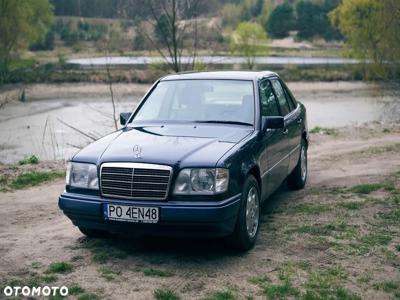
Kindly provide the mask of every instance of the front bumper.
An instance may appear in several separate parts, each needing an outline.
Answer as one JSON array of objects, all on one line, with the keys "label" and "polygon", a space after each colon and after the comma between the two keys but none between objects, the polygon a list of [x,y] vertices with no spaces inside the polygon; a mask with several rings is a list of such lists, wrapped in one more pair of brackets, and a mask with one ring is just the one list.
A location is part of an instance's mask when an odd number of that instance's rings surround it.
[{"label": "front bumper", "polygon": [[[240,205],[241,193],[235,196],[224,200],[215,202],[175,201],[136,201],[116,199],[111,199],[95,196],[64,192],[59,198],[59,206],[67,217],[72,221],[75,226],[88,228],[132,235],[162,235],[185,236],[191,237],[195,236],[214,237],[226,236],[233,232],[235,225]],[[160,208],[160,218],[158,224],[146,224],[117,221],[105,220],[103,214],[103,205],[106,203],[120,204],[123,205],[152,206]]]}]

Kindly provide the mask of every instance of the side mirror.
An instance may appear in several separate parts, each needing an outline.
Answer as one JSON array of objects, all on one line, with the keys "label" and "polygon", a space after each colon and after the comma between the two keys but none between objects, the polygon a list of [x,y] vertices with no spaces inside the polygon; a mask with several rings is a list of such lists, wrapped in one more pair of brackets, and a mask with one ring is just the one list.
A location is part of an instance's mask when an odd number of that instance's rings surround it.
[{"label": "side mirror", "polygon": [[120,123],[122,126],[126,125],[126,124],[128,121],[131,115],[131,112],[123,112],[121,113],[120,114]]},{"label": "side mirror", "polygon": [[274,116],[272,117],[263,117],[262,120],[262,131],[264,132],[268,129],[283,129],[285,125],[284,122],[284,117],[280,116]]}]

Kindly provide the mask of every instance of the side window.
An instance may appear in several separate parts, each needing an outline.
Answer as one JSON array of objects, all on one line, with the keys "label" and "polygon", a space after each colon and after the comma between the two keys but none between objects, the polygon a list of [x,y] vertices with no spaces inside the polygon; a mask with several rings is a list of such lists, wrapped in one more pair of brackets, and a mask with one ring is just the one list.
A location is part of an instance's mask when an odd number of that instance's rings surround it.
[{"label": "side window", "polygon": [[293,96],[286,85],[285,84],[281,82],[281,84],[284,90],[286,97],[287,100],[289,104],[290,108],[290,110],[294,110],[297,106],[297,102],[296,101],[293,97]]},{"label": "side window", "polygon": [[273,88],[278,99],[279,104],[281,111],[282,116],[283,116],[287,115],[290,111],[290,109],[286,98],[285,93],[280,83],[277,79],[272,79],[274,80],[271,80]]},{"label": "side window", "polygon": [[284,92],[285,96],[285,97],[287,100],[289,107],[289,111],[295,110],[294,109],[295,107],[291,99],[291,98],[288,93],[286,89],[283,87]]},{"label": "side window", "polygon": [[274,95],[270,81],[266,80],[265,80],[260,83],[259,89],[261,106],[261,115],[264,116],[278,116],[280,115],[275,95]]}]

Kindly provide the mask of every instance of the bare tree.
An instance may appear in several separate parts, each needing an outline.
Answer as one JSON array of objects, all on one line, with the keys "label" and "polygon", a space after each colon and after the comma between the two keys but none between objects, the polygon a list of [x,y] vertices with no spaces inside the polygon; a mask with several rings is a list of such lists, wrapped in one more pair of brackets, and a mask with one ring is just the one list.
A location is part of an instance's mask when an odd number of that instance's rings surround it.
[{"label": "bare tree", "polygon": [[116,130],[118,129],[118,120],[116,116],[116,106],[113,88],[113,83],[111,74],[110,69],[109,59],[110,59],[108,51],[104,52],[106,53],[105,60],[106,58],[106,67],[107,83],[109,87],[110,94],[112,107],[112,114],[113,124]]},{"label": "bare tree", "polygon": [[110,93],[110,97],[112,108],[112,115],[113,125],[116,131],[118,128],[118,119],[116,115],[116,101],[114,93],[113,84],[113,80],[111,72],[110,65],[111,58],[110,54],[112,46],[112,44],[116,41],[112,41],[112,36],[116,34],[112,31],[108,33],[103,42],[104,56],[105,56],[106,64],[106,82],[108,85]]},{"label": "bare tree", "polygon": [[[187,68],[194,68],[197,48],[197,11],[201,0],[142,0],[144,4],[148,6],[150,18],[146,21],[151,24],[153,32],[149,33],[145,31],[143,33],[150,42],[162,57],[167,65],[175,72],[183,71],[182,56],[185,49],[190,61],[186,63]],[[191,17],[192,21],[185,19]]]}]

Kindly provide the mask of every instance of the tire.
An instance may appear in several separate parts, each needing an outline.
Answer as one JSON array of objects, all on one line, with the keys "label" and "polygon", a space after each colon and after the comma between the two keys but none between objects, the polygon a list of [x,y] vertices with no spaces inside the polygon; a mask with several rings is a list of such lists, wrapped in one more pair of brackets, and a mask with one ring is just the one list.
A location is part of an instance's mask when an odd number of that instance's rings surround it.
[{"label": "tire", "polygon": [[[241,202],[237,220],[233,234],[229,238],[229,242],[237,249],[242,251],[246,251],[251,249],[254,245],[256,241],[259,229],[260,221],[260,189],[257,181],[254,176],[250,175],[246,178],[244,185]],[[247,222],[249,222],[249,228],[248,230]],[[249,207],[249,213],[246,211]],[[253,214],[253,218],[251,217]]]},{"label": "tire", "polygon": [[108,235],[110,234],[106,231],[93,229],[82,227],[78,227],[82,234],[83,234],[88,237],[93,238],[102,238],[110,236]]},{"label": "tire", "polygon": [[289,176],[288,175],[287,181],[288,187],[293,190],[298,190],[304,188],[305,184],[306,184],[308,172],[307,159],[307,146],[304,140],[302,140],[300,154],[298,162],[295,168]]}]

